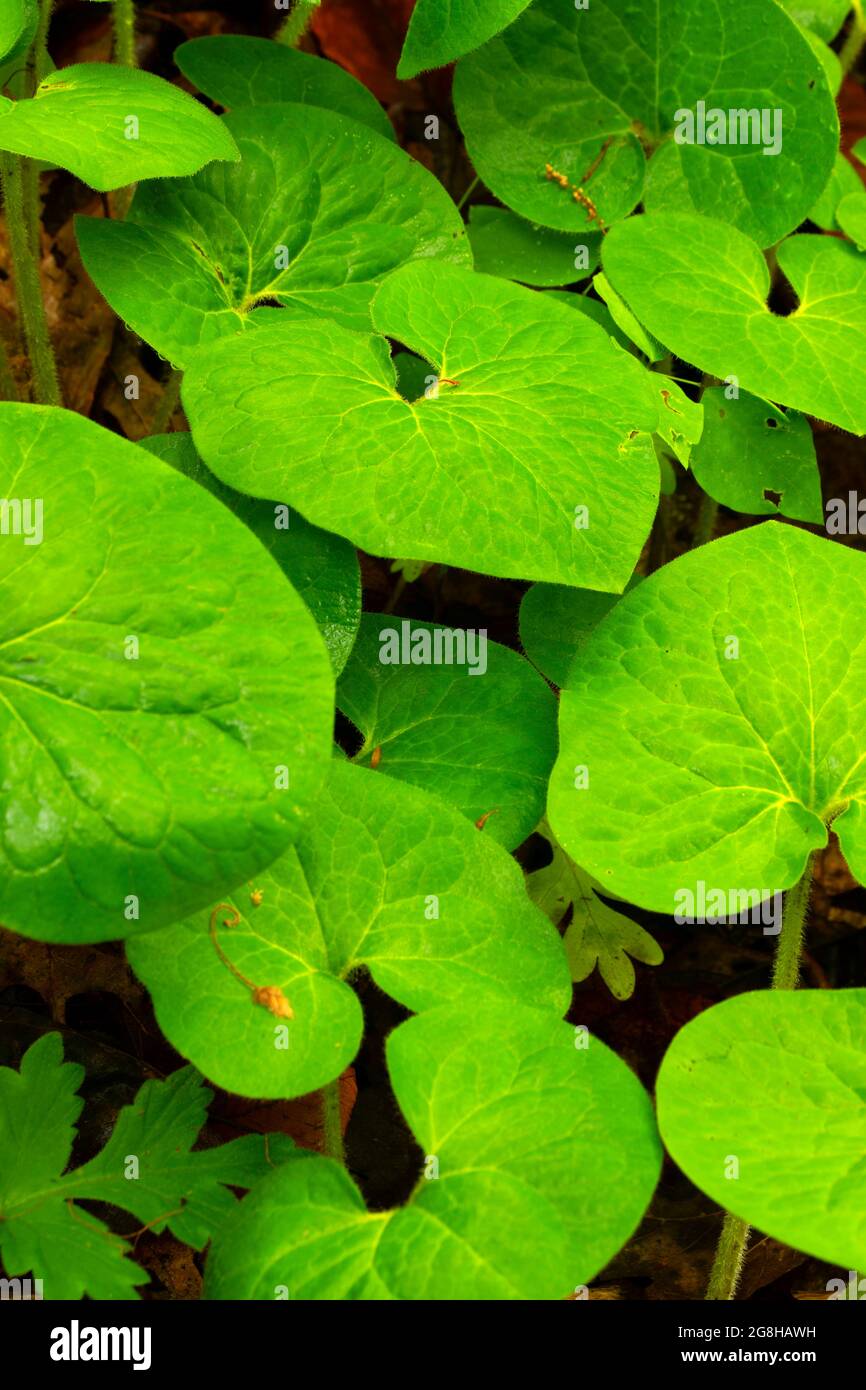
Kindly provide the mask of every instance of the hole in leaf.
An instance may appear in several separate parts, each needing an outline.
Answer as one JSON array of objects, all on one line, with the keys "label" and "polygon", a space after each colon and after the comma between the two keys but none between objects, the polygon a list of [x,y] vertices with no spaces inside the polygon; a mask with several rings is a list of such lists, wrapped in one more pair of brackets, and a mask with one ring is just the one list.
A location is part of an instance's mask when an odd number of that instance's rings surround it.
[{"label": "hole in leaf", "polygon": [[773,490],[769,488],[765,488],[763,491],[763,498],[771,503],[778,508],[780,505],[782,498],[782,493]]},{"label": "hole in leaf", "polygon": [[765,422],[767,427],[768,428],[775,429],[779,427],[779,423],[776,419],[772,418],[767,418]]}]

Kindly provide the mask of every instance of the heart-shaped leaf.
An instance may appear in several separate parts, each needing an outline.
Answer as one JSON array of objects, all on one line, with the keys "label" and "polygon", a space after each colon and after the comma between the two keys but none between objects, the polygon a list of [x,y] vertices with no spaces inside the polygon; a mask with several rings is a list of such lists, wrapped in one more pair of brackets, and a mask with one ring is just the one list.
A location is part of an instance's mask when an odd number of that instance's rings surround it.
[{"label": "heart-shaped leaf", "polygon": [[477,48],[512,23],[529,4],[531,0],[451,0],[443,7],[442,0],[416,0],[396,75],[400,78],[411,78],[423,71],[444,66]]},{"label": "heart-shaped leaf", "polygon": [[[226,1089],[257,1097],[289,1097],[307,1093],[338,1077],[356,1054],[363,1026],[360,1004],[346,979],[365,965],[379,986],[412,1010],[426,1010],[447,999],[471,1012],[485,995],[564,1013],[570,998],[568,971],[558,934],[526,898],[519,868],[498,845],[435,797],[368,770],[334,760],[315,818],[294,847],[232,900],[241,923],[230,929],[219,925],[237,914],[222,910],[128,942],[129,962],[151,992],[160,1027],[173,1044],[212,1080]],[[212,919],[220,950],[255,988],[280,988],[294,1016],[287,1024],[279,1025],[224,964],[208,930]]]},{"label": "heart-shaped leaf", "polygon": [[533,830],[544,811],[547,784],[556,754],[556,700],[546,684],[523,657],[480,634],[377,614],[365,614],[354,651],[339,683],[338,706],[365,736],[356,760],[365,765],[373,762],[379,771],[435,792],[474,822],[483,822],[485,834],[511,849],[520,844]]},{"label": "heart-shaped leaf", "polygon": [[703,489],[715,500],[736,511],[759,515],[780,515],[821,525],[824,519],[821,486],[811,428],[807,419],[794,411],[784,412],[751,395],[743,394],[730,399],[728,388],[712,387],[703,392],[704,432],[691,454],[691,469]]},{"label": "heart-shaped leaf", "polygon": [[866,309],[866,259],[841,239],[809,235],[791,237],[777,248],[778,265],[800,299],[795,313],[783,318],[766,307],[771,277],[761,250],[740,232],[721,223],[687,214],[658,214],[633,218],[613,229],[603,244],[603,265],[610,280],[640,321],[677,356],[720,378],[735,377],[739,389],[825,420],[858,434],[866,433],[866,346],[862,330]]},{"label": "heart-shaped leaf", "polygon": [[43,80],[33,97],[14,102],[0,99],[0,148],[66,168],[93,188],[106,191],[141,180],[192,174],[213,161],[237,161],[238,152],[229,130],[212,112],[181,90],[151,73],[124,66],[93,62],[56,70]]},{"label": "heart-shaped leaf", "polygon": [[174,52],[174,61],[187,78],[211,99],[228,108],[277,103],[296,103],[322,107],[361,123],[393,141],[395,132],[383,109],[364,85],[336,64],[270,40],[239,35],[219,35],[195,39],[182,44]]},{"label": "heart-shaped leaf", "polygon": [[74,414],[51,408],[2,403],[4,528],[0,565],[4,633],[0,647],[0,744],[4,771],[0,918],[8,927],[38,939],[67,942],[100,941],[163,925],[201,907],[268,864],[289,844],[318,788],[330,755],[333,682],[326,650],[306,609],[257,540],[215,498],[139,448]]},{"label": "heart-shaped leaf", "polygon": [[262,501],[245,496],[219,482],[199,458],[190,433],[180,432],[143,439],[142,445],[213,494],[250,528],[274,558],[312,614],[328,648],[336,675],[343,669],[355,640],[361,615],[360,570],[356,551],[341,538],[312,526],[297,512],[280,503]]},{"label": "heart-shaped leaf", "polygon": [[538,1010],[481,1000],[469,1007],[437,1009],[400,1025],[387,1039],[387,1055],[394,1093],[425,1157],[423,1176],[404,1208],[371,1214],[346,1169],[322,1157],[294,1159],[257,1185],[221,1230],[209,1254],[204,1296],[215,1299],[273,1299],[283,1287],[292,1299],[441,1301],[460,1300],[557,1300],[593,1278],[632,1233],[649,1202],[661,1164],[650,1100],[628,1067],[599,1041]]},{"label": "heart-shaped leaf", "polygon": [[664,1058],[657,1082],[658,1123],[669,1152],[689,1178],[719,1204],[775,1239],[845,1269],[866,1270],[866,1208],[863,1201],[863,1155],[866,1144],[866,989],[759,991],[741,994],[699,1014],[676,1035]]},{"label": "heart-shaped leaf", "polygon": [[434,177],[401,150],[364,126],[316,106],[287,105],[244,108],[224,118],[243,155],[237,167],[206,170],[191,180],[151,183],[139,188],[125,222],[79,217],[75,228],[86,269],[116,312],[163,355],[183,367],[193,348],[255,324],[254,310],[262,301],[324,315],[351,329],[370,330],[369,306],[378,281],[395,268],[418,258],[440,257],[464,264],[472,261],[464,226],[453,203]]},{"label": "heart-shaped leaf", "polygon": [[370,553],[435,561],[506,577],[541,578],[611,590],[624,588],[651,525],[658,491],[658,469],[650,438],[658,415],[645,371],[596,327],[542,295],[497,279],[426,261],[390,275],[376,295],[372,312],[376,330],[403,343],[431,364],[440,381],[438,392],[410,404],[399,395],[385,339],[349,333],[337,324],[278,322],[197,353],[184,379],[183,398],[198,448],[212,470],[228,484],[253,495],[284,496],[315,524],[339,532]]},{"label": "heart-shaped leaf", "polygon": [[506,209],[477,204],[470,209],[469,234],[476,268],[482,272],[534,286],[562,286],[585,279],[598,267],[601,233],[589,233],[580,237],[572,233],[561,233],[529,222]]},{"label": "heart-shaped leaf", "polygon": [[[617,604],[586,644],[560,702],[560,756],[551,780],[549,815],[552,828],[570,855],[615,894],[648,908],[691,916],[686,905],[719,890],[740,912],[799,881],[810,852],[825,845],[831,820],[854,877],[866,879],[866,647],[859,637],[859,614],[866,601],[866,562],[859,553],[772,521],[698,548],[646,580]],[[739,894],[757,894],[751,903],[740,903]]]},{"label": "heart-shaped leaf", "polygon": [[738,0],[736,25],[720,7],[693,0],[649,6],[626,0],[596,0],[581,10],[561,0],[538,0],[503,34],[458,64],[454,89],[457,112],[476,171],[498,198],[523,216],[547,226],[570,230],[612,223],[630,212],[642,198],[648,209],[695,210],[734,224],[767,247],[801,223],[828,180],[839,143],[838,118],[823,66],[803,33],[773,0]]}]

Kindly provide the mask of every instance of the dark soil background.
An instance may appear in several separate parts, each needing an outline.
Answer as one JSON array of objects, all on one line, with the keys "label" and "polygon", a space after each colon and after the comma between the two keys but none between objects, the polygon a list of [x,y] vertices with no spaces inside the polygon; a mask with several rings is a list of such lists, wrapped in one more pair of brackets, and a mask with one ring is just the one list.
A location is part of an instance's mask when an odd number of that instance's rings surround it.
[{"label": "dark soil background", "polygon": [[[67,1057],[85,1065],[85,1105],[73,1160],[81,1162],[102,1147],[121,1108],[148,1077],[166,1075],[184,1063],[158,1032],[147,994],[127,970],[121,945],[56,948],[0,932],[0,1064],[17,1066],[25,1049],[46,1030],[61,1029]],[[150,432],[169,366],[119,322],[83,273],[72,231],[73,213],[105,210],[105,200],[62,171],[43,176],[42,277],[66,403],[133,441]],[[586,1025],[627,1060],[650,1089],[669,1039],[693,1016],[728,995],[768,985],[773,940],[741,927],[678,928],[670,918],[628,909],[661,943],[667,960],[655,970],[639,965],[633,999],[619,1004],[596,975],[576,988],[570,1021]],[[450,102],[450,69],[400,83],[394,75],[413,0],[324,0],[302,47],[337,61],[366,84],[386,107],[403,146],[434,173],[457,200],[473,178]],[[720,1225],[720,1212],[668,1162],[651,1208],[636,1236],[592,1285],[593,1298],[664,1300],[702,1297]],[[384,1060],[384,1037],[406,1014],[365,978],[357,982],[367,1021],[366,1038],[353,1069],[343,1080],[349,1166],[373,1208],[403,1201],[415,1183],[421,1156],[391,1096]],[[489,630],[490,637],[519,649],[517,613],[524,586],[432,565],[411,585],[391,573],[388,561],[362,556],[365,609]],[[866,980],[866,889],[855,884],[833,841],[817,870],[803,975],[813,989],[863,985]],[[271,36],[284,17],[269,0],[230,0],[200,4],[155,0],[137,5],[139,65],[187,86],[171,60],[178,43],[207,34],[240,33]],[[290,1102],[255,1102],[217,1092],[202,1143],[217,1143],[245,1131],[284,1131],[312,1148],[321,1140],[321,1107],[318,1095]],[[759,1300],[827,1298],[826,1282],[837,1271],[757,1235],[748,1255],[740,1298]],[[59,0],[48,46],[57,65],[110,59],[111,7],[82,0]],[[200,1294],[202,1259],[170,1236],[144,1231],[135,1240],[135,1257],[152,1275],[145,1298],[194,1299]],[[863,475],[864,443],[814,421],[825,500],[855,490]],[[679,491],[666,507],[664,554],[671,559],[690,545],[699,495],[689,475],[681,474]],[[4,231],[0,224],[0,327],[21,382],[26,385],[26,364],[20,351]],[[847,80],[840,102],[846,151],[866,130],[866,107],[862,71]],[[526,869],[541,867],[549,850],[533,836],[517,854]],[[129,1234],[130,1216],[93,1204],[117,1232]],[[140,400],[126,401],[121,384],[130,371],[141,377]],[[753,521],[721,510],[719,531],[731,531]],[[423,139],[424,117],[440,116],[440,140]],[[175,429],[187,428],[180,410],[170,422]],[[675,375],[689,375],[686,364],[674,363]],[[339,728],[351,753],[353,733]],[[472,201],[489,201],[482,187]],[[863,549],[866,536],[847,542]]]}]

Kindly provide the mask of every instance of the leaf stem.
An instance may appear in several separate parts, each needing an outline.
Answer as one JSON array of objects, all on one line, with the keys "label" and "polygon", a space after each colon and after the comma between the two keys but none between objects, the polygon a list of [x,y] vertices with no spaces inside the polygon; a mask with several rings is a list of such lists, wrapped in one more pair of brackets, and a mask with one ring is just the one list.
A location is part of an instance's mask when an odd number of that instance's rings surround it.
[{"label": "leaf stem", "polygon": [[23,328],[33,376],[33,395],[39,404],[61,405],[61,398],[55,362],[42,297],[39,270],[38,251],[31,248],[25,204],[22,160],[17,156],[2,151],[0,155],[0,170],[20,324]]},{"label": "leaf stem", "polygon": [[114,44],[114,58],[119,64],[129,67],[136,67],[135,42],[135,17],[133,0],[113,0]]},{"label": "leaf stem", "polygon": [[276,35],[277,41],[291,47],[297,47],[306,32],[321,0],[296,0],[293,8]]},{"label": "leaf stem", "polygon": [[[775,956],[771,989],[795,989],[798,983],[805,925],[816,857],[814,853],[808,861],[802,877],[785,895],[782,925]],[[717,1248],[706,1295],[706,1300],[730,1300],[735,1299],[750,1234],[750,1224],[727,1212]]]},{"label": "leaf stem", "polygon": [[37,27],[27,60],[27,93],[32,96],[39,85],[49,73],[52,66],[47,47],[47,39],[55,0],[41,0]]},{"label": "leaf stem", "polygon": [[781,932],[777,946],[771,987],[775,989],[795,989],[798,983],[805,925],[808,909],[815,859],[814,853],[808,861],[803,875],[796,885],[787,892],[785,899]]},{"label": "leaf stem", "polygon": [[840,51],[839,56],[843,74],[847,74],[855,65],[866,40],[866,14],[864,10],[863,0],[852,0],[853,13],[850,28]]},{"label": "leaf stem", "polygon": [[326,1155],[335,1159],[345,1166],[345,1150],[343,1137],[339,1077],[322,1089],[324,1151]]},{"label": "leaf stem", "polygon": [[739,1283],[750,1233],[750,1224],[728,1212],[725,1217],[706,1294],[706,1300],[733,1300]]},{"label": "leaf stem", "polygon": [[458,211],[462,211],[463,207],[476,189],[480,182],[480,177],[476,175],[466,189],[456,205]]},{"label": "leaf stem", "polygon": [[693,537],[692,548],[696,548],[711,541],[715,532],[718,516],[719,504],[707,494],[703,493],[701,499]]}]

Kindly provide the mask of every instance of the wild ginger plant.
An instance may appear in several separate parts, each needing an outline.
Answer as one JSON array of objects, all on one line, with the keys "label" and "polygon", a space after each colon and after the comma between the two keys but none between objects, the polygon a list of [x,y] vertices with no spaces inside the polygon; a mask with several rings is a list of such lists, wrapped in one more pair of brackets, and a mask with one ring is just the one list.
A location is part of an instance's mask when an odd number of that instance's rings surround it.
[{"label": "wild ginger plant", "polygon": [[[697,0],[641,8],[622,0],[417,0],[395,73],[418,122],[330,58],[314,0],[299,0],[270,34],[212,35],[180,43],[168,74],[139,70],[132,0],[112,3],[113,61],[53,64],[52,0],[4,0],[0,8],[0,169],[14,306],[0,352],[2,857],[0,917],[11,938],[75,949],[121,941],[163,1038],[186,1064],[144,1087],[95,1157],[69,1168],[82,1072],[51,1029],[0,1068],[0,1250],[6,1275],[40,1278],[45,1297],[127,1298],[148,1285],[127,1225],[83,1219],[75,1203],[96,1198],[206,1255],[203,1295],[215,1299],[550,1300],[587,1297],[649,1211],[665,1150],[685,1176],[726,1213],[706,1296],[736,1298],[752,1228],[830,1266],[866,1270],[861,1179],[866,991],[856,972],[801,988],[812,884],[833,836],[854,881],[866,883],[866,572],[855,470],[824,508],[834,442],[866,435],[866,146],[842,154],[836,97],[843,80],[855,84],[866,30],[861,5],[740,0],[734,22]],[[170,365],[143,431],[104,408],[66,410],[42,279],[50,219],[39,193],[53,177],[81,191],[74,232],[94,313],[109,314],[140,376]],[[699,954],[732,922],[747,927],[761,982],[693,1014],[651,1057],[620,1056],[583,1022],[596,998],[628,1019],[648,981],[664,1000],[671,954],[685,938]],[[386,1067],[417,1166],[412,1190],[377,1201],[344,1133],[339,1080],[377,1035],[372,987],[388,1012]],[[283,1103],[316,1093],[323,1132],[315,1156],[273,1132],[192,1152],[210,1096],[199,1077],[238,1098]],[[422,75],[454,62],[453,107]]]}]

